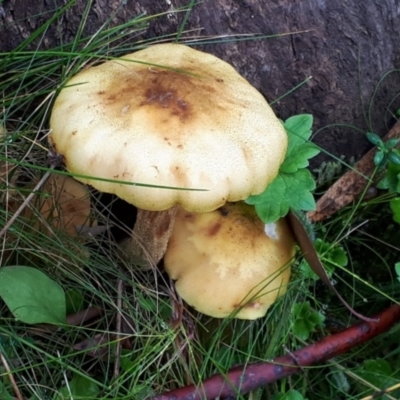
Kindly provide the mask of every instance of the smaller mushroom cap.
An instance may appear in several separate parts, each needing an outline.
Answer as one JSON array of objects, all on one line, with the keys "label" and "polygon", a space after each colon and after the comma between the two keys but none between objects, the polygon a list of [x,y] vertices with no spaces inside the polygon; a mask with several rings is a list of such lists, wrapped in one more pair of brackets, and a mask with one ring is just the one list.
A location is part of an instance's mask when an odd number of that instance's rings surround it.
[{"label": "smaller mushroom cap", "polygon": [[[79,237],[79,231],[83,228],[97,225],[97,222],[93,219],[90,198],[90,193],[86,187],[69,176],[55,175],[50,176],[41,189],[41,194],[36,194],[31,202],[33,208],[28,207],[23,210],[22,214],[25,218],[30,219],[30,227],[36,230],[47,232],[50,224],[56,231],[61,231],[72,237]],[[17,189],[12,191],[13,196],[8,201],[8,206],[12,211],[16,211],[21,205],[25,198]],[[38,179],[35,179],[26,186],[31,189],[36,185]],[[0,178],[2,171],[2,165],[0,162]]]},{"label": "smaller mushroom cap", "polygon": [[245,203],[228,203],[215,211],[206,213],[195,213],[179,208],[173,231],[164,260],[166,270],[170,277],[176,281],[176,290],[183,299],[197,310],[212,317],[223,318],[231,316],[242,319],[254,319],[264,316],[270,306],[280,296],[285,293],[290,276],[290,264],[294,256],[295,243],[289,228],[284,218],[273,224],[264,225],[259,219],[253,208]]},{"label": "smaller mushroom cap", "polygon": [[[202,212],[214,210],[229,201],[243,200],[254,194],[260,194],[276,176],[287,149],[287,136],[283,126],[261,94],[236,72],[232,66],[212,55],[177,44],[160,44],[84,70],[72,78],[61,91],[52,110],[50,140],[56,152],[63,155],[67,169],[76,174],[104,178],[100,180],[77,177],[82,182],[90,184],[100,191],[112,193],[144,210],[161,211],[178,204],[191,211]],[[205,191],[159,189],[116,183],[121,181],[179,188],[200,189]]]}]

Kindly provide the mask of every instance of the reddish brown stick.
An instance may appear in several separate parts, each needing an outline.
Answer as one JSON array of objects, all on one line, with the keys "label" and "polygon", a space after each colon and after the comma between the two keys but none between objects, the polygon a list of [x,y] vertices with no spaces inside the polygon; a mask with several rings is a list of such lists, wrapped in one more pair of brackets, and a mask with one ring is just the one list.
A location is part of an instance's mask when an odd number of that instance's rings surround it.
[{"label": "reddish brown stick", "polygon": [[216,374],[202,382],[200,387],[191,385],[152,397],[151,400],[198,400],[213,399],[219,397],[223,399],[231,396],[236,398],[238,393],[245,394],[255,389],[298,372],[304,367],[318,364],[348,351],[352,348],[363,343],[388,330],[395,324],[400,321],[400,305],[394,305],[375,316],[377,322],[363,322],[355,325],[339,333],[328,336],[317,342],[292,353],[275,359],[273,363],[269,362],[252,364],[233,368],[226,375]]},{"label": "reddish brown stick", "polygon": [[[375,147],[367,153],[355,164],[354,169],[347,172],[331,186],[317,202],[317,206],[315,211],[311,211],[307,213],[308,219],[312,222],[320,221],[331,216],[338,211],[355,200],[363,191],[367,185],[369,180],[364,177],[370,178],[376,167],[373,160],[377,150]],[[400,124],[398,121],[389,132],[383,138],[384,141],[394,138],[400,138]]]}]

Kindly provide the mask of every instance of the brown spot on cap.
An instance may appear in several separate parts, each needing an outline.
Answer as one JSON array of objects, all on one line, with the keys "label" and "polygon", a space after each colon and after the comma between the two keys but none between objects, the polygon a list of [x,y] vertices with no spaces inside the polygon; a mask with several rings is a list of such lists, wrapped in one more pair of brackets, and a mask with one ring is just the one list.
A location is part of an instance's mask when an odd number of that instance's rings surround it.
[{"label": "brown spot on cap", "polygon": [[194,88],[191,78],[184,74],[174,71],[168,70],[160,71],[156,74],[148,74],[146,70],[142,71],[143,85],[145,89],[144,95],[142,95],[143,99],[140,104],[142,106],[152,106],[156,108],[161,108],[169,111],[169,115],[177,117],[182,120],[188,119],[193,113],[192,107],[186,99],[189,92],[190,88]]}]

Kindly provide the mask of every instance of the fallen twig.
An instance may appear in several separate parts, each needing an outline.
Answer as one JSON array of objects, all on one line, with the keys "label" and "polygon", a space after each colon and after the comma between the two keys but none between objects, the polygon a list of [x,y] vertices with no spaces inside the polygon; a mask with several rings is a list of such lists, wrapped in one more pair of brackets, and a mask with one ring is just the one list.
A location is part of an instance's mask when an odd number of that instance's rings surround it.
[{"label": "fallen twig", "polygon": [[[316,210],[307,213],[308,219],[312,222],[317,222],[329,217],[356,199],[365,189],[372,174],[375,169],[374,158],[377,149],[375,147],[367,153],[355,164],[354,169],[347,172],[331,186],[317,202]],[[400,122],[397,122],[389,132],[383,138],[384,141],[394,138],[400,138]]]},{"label": "fallen twig", "polygon": [[152,397],[150,400],[202,400],[218,398],[223,399],[231,396],[236,397],[239,393],[244,394],[250,391],[301,371],[301,368],[317,364],[344,353],[356,346],[365,342],[388,330],[395,324],[400,321],[400,306],[396,304],[392,306],[375,316],[377,322],[362,322],[338,333],[328,336],[317,342],[294,352],[290,355],[279,357],[272,362],[257,363],[233,368],[224,375],[216,374],[202,382],[200,386],[191,385]]},{"label": "fallen twig", "polygon": [[380,397],[384,395],[388,396],[388,393],[392,392],[398,389],[400,389],[400,383],[399,383],[388,388],[377,392],[372,395],[365,397],[359,400],[372,400],[376,398]]}]

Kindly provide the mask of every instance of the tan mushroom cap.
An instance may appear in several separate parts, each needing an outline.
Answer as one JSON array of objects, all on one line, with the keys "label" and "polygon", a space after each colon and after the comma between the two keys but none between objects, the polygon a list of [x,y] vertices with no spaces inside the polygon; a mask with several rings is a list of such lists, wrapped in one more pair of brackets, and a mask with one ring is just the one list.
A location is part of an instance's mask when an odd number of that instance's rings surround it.
[{"label": "tan mushroom cap", "polygon": [[294,255],[294,240],[290,230],[284,219],[266,226],[260,221],[253,208],[245,203],[240,202],[235,204],[229,203],[217,210],[207,213],[192,213],[179,208],[173,231],[164,260],[166,270],[170,277],[176,281],[176,290],[183,299],[197,310],[207,315],[219,318],[231,316],[242,319],[254,319],[264,316],[270,306],[280,296],[285,293],[290,276],[290,263]]},{"label": "tan mushroom cap", "polygon": [[[147,188],[81,178],[76,178],[102,191],[115,194],[142,209],[153,211],[161,211],[178,204],[191,211],[211,211],[229,201],[236,201],[261,192],[275,177],[286,152],[287,138],[284,128],[260,93],[235,71],[233,67],[212,55],[177,44],[160,44],[85,70],[71,79],[57,97],[52,113],[50,139],[56,151],[64,156],[67,169],[75,173],[122,181],[183,188],[207,189],[202,192],[196,191]],[[142,62],[160,65],[151,66]]]},{"label": "tan mushroom cap", "polygon": [[[25,207],[21,215],[30,220],[30,227],[35,230],[39,230],[48,233],[49,231],[49,225],[58,231],[61,231],[72,237],[77,237],[82,228],[96,226],[98,222],[93,218],[91,206],[90,194],[87,188],[69,176],[55,175],[51,175],[41,189],[41,194],[36,194],[31,202],[31,207]],[[16,212],[26,198],[24,195],[25,191],[20,192],[18,189],[12,189],[8,198],[7,205],[11,211]],[[39,179],[35,179],[27,185],[26,189],[33,189]],[[0,179],[4,165],[0,161]],[[13,178],[18,179],[17,175]]]}]

